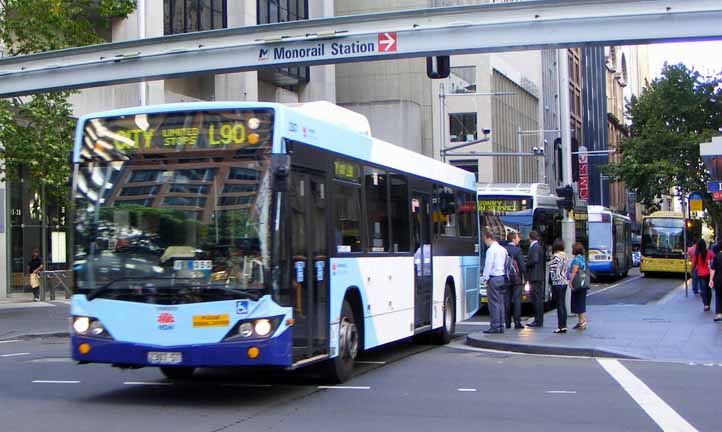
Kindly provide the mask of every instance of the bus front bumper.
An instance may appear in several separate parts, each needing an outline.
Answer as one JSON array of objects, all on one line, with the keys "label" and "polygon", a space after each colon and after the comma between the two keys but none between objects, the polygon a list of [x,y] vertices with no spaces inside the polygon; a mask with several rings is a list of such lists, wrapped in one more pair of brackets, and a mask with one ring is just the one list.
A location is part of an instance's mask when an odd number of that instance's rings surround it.
[{"label": "bus front bumper", "polygon": [[597,261],[599,262],[589,261],[589,267],[590,271],[595,274],[613,274],[615,271],[614,266],[612,261]]},{"label": "bus front bumper", "polygon": [[[210,344],[163,346],[116,341],[111,339],[97,338],[73,335],[71,339],[72,359],[83,363],[108,363],[121,366],[135,367],[150,366],[226,367],[231,366],[257,366],[288,367],[292,366],[292,330],[288,329],[280,335],[269,339],[232,342],[222,342]],[[162,358],[171,359],[172,363],[163,362]]]}]

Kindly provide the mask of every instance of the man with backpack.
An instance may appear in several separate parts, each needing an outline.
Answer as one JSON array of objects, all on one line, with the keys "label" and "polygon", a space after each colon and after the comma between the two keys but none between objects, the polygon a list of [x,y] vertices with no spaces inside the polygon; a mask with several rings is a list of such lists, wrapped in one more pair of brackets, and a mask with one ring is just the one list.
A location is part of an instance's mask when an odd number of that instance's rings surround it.
[{"label": "man with backpack", "polygon": [[514,319],[514,329],[522,329],[525,327],[521,322],[521,295],[524,282],[522,275],[526,274],[526,269],[520,246],[520,235],[516,232],[509,232],[507,236],[508,243],[504,246],[509,256],[509,266],[506,270],[506,274],[507,284],[505,294],[505,307],[506,329],[511,328],[512,314]]},{"label": "man with backpack", "polygon": [[484,242],[486,246],[485,259],[485,263],[483,268],[482,283],[486,286],[489,312],[490,316],[490,328],[483,332],[487,334],[499,334],[504,333],[504,293],[506,285],[505,270],[507,263],[508,254],[505,248],[498,243],[490,230],[484,231]]}]

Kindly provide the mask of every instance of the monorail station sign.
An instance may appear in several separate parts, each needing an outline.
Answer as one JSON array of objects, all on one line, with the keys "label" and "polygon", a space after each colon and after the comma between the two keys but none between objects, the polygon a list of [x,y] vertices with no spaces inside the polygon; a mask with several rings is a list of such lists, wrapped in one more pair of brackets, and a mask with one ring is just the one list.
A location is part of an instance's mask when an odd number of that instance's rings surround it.
[{"label": "monorail station sign", "polygon": [[259,49],[258,62],[263,63],[277,61],[300,60],[318,60],[337,57],[353,57],[366,54],[372,54],[388,52],[395,52],[397,49],[397,36],[395,32],[378,33],[376,40],[369,40],[365,38],[341,42],[336,41],[315,43],[309,46],[305,46],[297,42],[292,45],[286,46],[263,47]]}]

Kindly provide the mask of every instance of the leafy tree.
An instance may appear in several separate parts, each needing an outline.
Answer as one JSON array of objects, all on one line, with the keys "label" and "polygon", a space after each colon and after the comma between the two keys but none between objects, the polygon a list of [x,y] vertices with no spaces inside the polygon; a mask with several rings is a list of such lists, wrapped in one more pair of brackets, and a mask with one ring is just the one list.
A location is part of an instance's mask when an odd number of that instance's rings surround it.
[{"label": "leafy tree", "polygon": [[712,200],[710,195],[706,193],[706,184],[710,177],[700,158],[699,144],[710,140],[712,136],[719,135],[722,122],[722,75],[706,77],[682,64],[672,65],[665,64],[661,76],[653,81],[638,98],[633,98],[627,106],[628,114],[631,120],[630,135],[620,143],[621,161],[610,165],[606,169],[613,179],[624,182],[629,189],[637,192],[637,199],[649,207],[657,207],[660,198],[674,190],[686,195],[694,191],[702,192],[707,210],[713,226],[718,227],[722,213],[722,206]]},{"label": "leafy tree", "polygon": [[[71,117],[72,110],[67,100],[70,92],[55,92],[24,98],[14,98],[0,101],[0,174],[11,180],[18,180],[21,167],[32,190],[38,191],[43,185],[48,194],[60,197],[66,195],[68,179],[70,175],[68,157],[72,149],[74,121]],[[109,27],[113,18],[125,18],[135,7],[135,0],[0,0],[0,39],[8,55],[21,55],[104,42],[97,32]]]}]

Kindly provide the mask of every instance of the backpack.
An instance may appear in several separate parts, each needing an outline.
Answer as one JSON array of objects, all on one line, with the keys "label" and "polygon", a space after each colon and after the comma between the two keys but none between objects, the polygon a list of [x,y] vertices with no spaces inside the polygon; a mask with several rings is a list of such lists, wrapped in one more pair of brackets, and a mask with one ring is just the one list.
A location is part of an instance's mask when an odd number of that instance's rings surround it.
[{"label": "backpack", "polygon": [[519,272],[517,264],[511,255],[507,253],[504,266],[505,280],[507,284],[512,284],[517,282],[519,276]]}]

